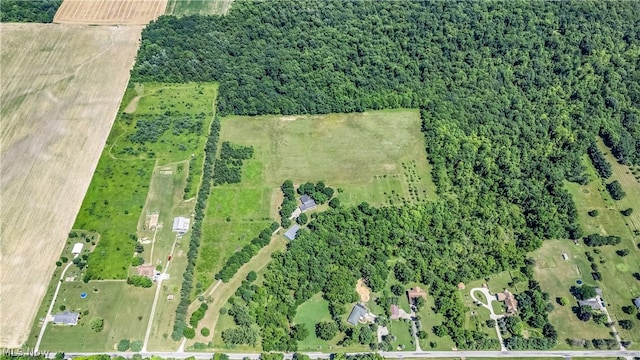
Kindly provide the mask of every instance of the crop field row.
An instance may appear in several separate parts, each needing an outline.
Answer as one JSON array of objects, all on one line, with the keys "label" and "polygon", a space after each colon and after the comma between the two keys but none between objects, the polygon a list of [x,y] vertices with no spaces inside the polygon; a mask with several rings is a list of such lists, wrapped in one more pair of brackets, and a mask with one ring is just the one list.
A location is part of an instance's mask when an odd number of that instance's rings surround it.
[{"label": "crop field row", "polygon": [[39,305],[45,293],[55,267],[54,262],[59,257],[92,176],[125,90],[138,45],[141,27],[92,27],[72,25],[12,24],[2,23],[0,27],[2,38],[2,49],[0,56],[2,79],[0,87],[2,127],[0,140],[2,208],[0,213],[2,244],[3,259],[0,271],[0,324],[0,343],[3,347],[17,348],[25,341]]},{"label": "crop field row", "polygon": [[119,25],[142,25],[147,24],[151,21],[156,19],[163,14],[167,5],[167,0],[64,0],[56,13],[54,19],[54,23],[71,24]]}]

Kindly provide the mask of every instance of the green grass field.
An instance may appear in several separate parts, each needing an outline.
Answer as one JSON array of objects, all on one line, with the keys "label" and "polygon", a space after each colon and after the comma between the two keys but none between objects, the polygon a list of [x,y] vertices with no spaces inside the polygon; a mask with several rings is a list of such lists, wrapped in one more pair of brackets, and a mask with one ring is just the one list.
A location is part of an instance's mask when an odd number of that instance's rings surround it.
[{"label": "green grass field", "polygon": [[179,16],[198,15],[223,15],[228,12],[232,4],[233,0],[169,0],[164,14]]},{"label": "green grass field", "polygon": [[[623,340],[633,341],[632,349],[638,349],[640,338],[640,321],[622,311],[621,307],[631,305],[631,300],[640,295],[640,282],[632,277],[632,273],[640,271],[640,250],[637,246],[640,238],[632,232],[637,229],[633,218],[624,217],[619,211],[640,203],[640,186],[628,167],[617,164],[601,142],[599,145],[614,169],[614,175],[606,183],[619,179],[627,196],[621,201],[612,200],[585,154],[583,161],[591,181],[586,185],[567,183],[567,188],[572,195],[578,209],[578,219],[585,235],[596,233],[604,235],[616,235],[622,237],[622,243],[616,246],[605,246],[597,248],[586,247],[581,241],[579,246],[568,240],[547,240],[540,249],[533,254],[536,261],[536,278],[540,281],[542,289],[550,293],[552,299],[559,297],[566,297],[571,300],[569,305],[563,307],[555,303],[555,308],[550,314],[550,321],[558,328],[560,343],[557,348],[569,348],[563,339],[570,338],[608,338],[610,329],[592,322],[583,323],[572,313],[571,308],[575,303],[568,290],[579,278],[588,284],[597,285],[603,289],[603,298],[614,321],[628,319],[634,321],[636,327],[630,331],[616,327]],[[585,255],[587,251],[592,253],[602,275],[602,281],[596,282],[591,276],[590,264]],[[630,254],[622,258],[616,254],[616,249],[630,249]],[[590,210],[598,210],[598,216],[592,217],[587,214]],[[561,252],[569,254],[569,260],[565,261],[562,257]],[[601,254],[595,253],[596,248]]]},{"label": "green grass field", "polygon": [[[197,171],[192,171],[192,188],[197,188],[200,181],[204,145],[213,115],[213,105],[218,87],[214,84],[145,84],[144,87],[129,88],[125,99],[132,99],[133,104],[123,104],[121,112],[115,122],[73,228],[93,231],[100,234],[100,242],[89,258],[89,273],[93,279],[118,279],[126,276],[137,234],[137,229],[155,167],[188,160],[195,154],[192,164]],[[155,142],[149,141],[142,144],[132,142],[131,137],[136,131],[136,124],[141,119],[152,121],[168,114],[169,119],[168,128],[160,134]],[[200,131],[192,132],[177,127],[184,118],[190,118],[188,124],[201,120]]]},{"label": "green grass field", "polygon": [[296,315],[293,321],[296,324],[303,324],[309,330],[310,334],[306,339],[298,343],[298,349],[301,351],[327,351],[329,350],[327,342],[316,337],[315,332],[315,324],[324,321],[332,321],[331,318],[328,307],[328,302],[322,298],[322,294],[318,293],[310,299],[298,307]]},{"label": "green grass field", "polygon": [[[83,312],[88,310],[88,314],[83,316],[78,325],[74,326],[55,326],[49,323],[40,347],[52,351],[106,351],[114,349],[115,344],[122,339],[143,340],[152,300],[154,293],[153,289],[135,288],[127,285],[125,281],[99,281],[86,284],[82,282],[63,283],[54,308],[54,314],[60,312],[60,306],[64,305],[66,310]],[[97,317],[104,318],[104,329],[98,333],[93,332],[89,325],[92,319]],[[81,292],[85,292],[89,295],[84,299],[79,298]]]}]

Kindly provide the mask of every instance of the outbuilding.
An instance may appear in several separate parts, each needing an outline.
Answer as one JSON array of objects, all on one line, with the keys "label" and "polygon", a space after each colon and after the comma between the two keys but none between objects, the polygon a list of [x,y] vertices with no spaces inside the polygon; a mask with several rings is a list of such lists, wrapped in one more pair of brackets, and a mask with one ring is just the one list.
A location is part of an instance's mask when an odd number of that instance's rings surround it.
[{"label": "outbuilding", "polygon": [[286,231],[284,235],[287,239],[292,240],[294,240],[300,227],[298,224],[294,224],[293,226]]},{"label": "outbuilding", "polygon": [[81,254],[83,247],[83,243],[75,243],[72,249],[72,253],[73,255],[77,255]]},{"label": "outbuilding", "polygon": [[178,233],[178,235],[182,235],[185,233],[189,230],[190,220],[189,218],[181,217],[175,217],[173,223],[172,231]]},{"label": "outbuilding", "polygon": [[299,208],[302,212],[313,209],[317,207],[317,205],[314,199],[307,195],[302,195],[300,199],[301,203],[300,207]]}]

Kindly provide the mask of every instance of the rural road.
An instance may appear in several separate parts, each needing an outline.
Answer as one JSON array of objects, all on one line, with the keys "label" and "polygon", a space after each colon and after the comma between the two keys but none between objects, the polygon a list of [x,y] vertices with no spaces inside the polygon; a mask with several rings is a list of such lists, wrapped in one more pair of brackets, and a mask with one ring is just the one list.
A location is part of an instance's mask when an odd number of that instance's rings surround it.
[{"label": "rural road", "polygon": [[[400,351],[396,352],[377,352],[384,357],[397,359],[408,358],[515,358],[526,358],[530,357],[537,358],[545,357],[552,358],[592,357],[596,358],[609,357],[609,358],[620,357],[631,359],[635,357],[640,357],[640,351],[603,350],[599,351],[571,351],[553,350],[551,351],[429,351],[413,352],[409,351],[405,352]],[[145,352],[141,353],[125,352],[107,353],[112,356],[121,356],[127,358],[131,358],[135,354],[139,354],[143,357],[159,356],[165,358],[184,359],[188,357],[211,360],[213,352],[186,352],[182,353],[174,352]],[[256,360],[260,359],[260,354],[256,353],[227,353],[230,360],[241,360],[245,358]],[[332,355],[328,353],[308,352],[310,353],[303,353],[314,359],[329,359]],[[65,353],[66,357],[97,355],[103,353]],[[293,358],[293,353],[285,353],[285,359],[289,360]],[[48,354],[52,358],[56,354]],[[354,355],[358,353],[350,353],[347,355]]]},{"label": "rural road", "polygon": [[37,341],[33,349],[37,352],[39,348],[41,341],[46,329],[48,323],[59,292],[61,285],[64,280],[65,273],[72,264],[73,266],[73,262],[69,262],[62,272],[55,291],[49,308],[43,322]]},{"label": "rural road", "polygon": [[[486,288],[474,288],[470,290],[470,295],[474,302],[478,303],[482,305],[489,310],[490,314],[490,318],[495,321],[495,328],[501,347],[501,351],[507,351],[506,347],[504,346],[504,342],[498,325],[497,320],[505,316],[503,315],[496,315],[490,303],[496,299],[491,295],[490,291]],[[477,291],[482,292],[488,302],[488,304],[478,300],[474,294]]]}]

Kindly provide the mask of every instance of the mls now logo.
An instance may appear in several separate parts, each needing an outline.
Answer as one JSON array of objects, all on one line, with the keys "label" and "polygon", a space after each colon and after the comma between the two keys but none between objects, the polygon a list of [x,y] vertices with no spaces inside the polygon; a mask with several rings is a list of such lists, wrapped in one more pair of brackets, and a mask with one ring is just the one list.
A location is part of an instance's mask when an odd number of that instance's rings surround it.
[{"label": "mls now logo", "polygon": [[18,349],[2,349],[2,355],[5,357],[24,357],[36,359],[37,358],[48,358],[51,352],[47,351],[37,351],[31,348],[24,349],[20,348]]}]

